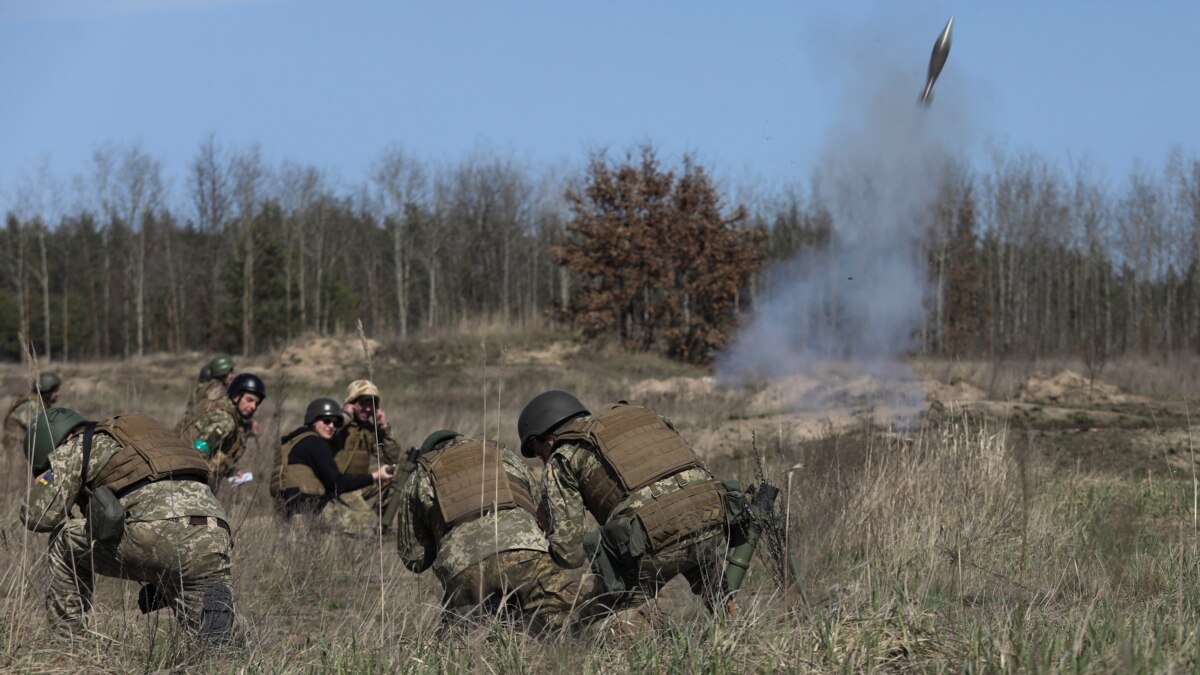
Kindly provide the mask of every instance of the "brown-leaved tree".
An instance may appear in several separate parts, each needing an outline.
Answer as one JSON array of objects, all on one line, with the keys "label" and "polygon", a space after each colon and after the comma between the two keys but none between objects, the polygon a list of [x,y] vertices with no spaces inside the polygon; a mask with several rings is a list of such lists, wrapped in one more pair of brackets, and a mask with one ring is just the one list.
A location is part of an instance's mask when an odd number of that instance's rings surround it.
[{"label": "brown-leaved tree", "polygon": [[660,352],[688,362],[707,362],[727,341],[735,323],[741,290],[761,270],[765,257],[766,233],[760,228],[741,227],[747,213],[742,206],[723,214],[721,199],[706,171],[685,155],[679,175],[661,168],[653,147],[643,145],[638,156],[627,154],[623,163],[612,164],[602,152],[591,157],[582,189],[570,189],[566,195],[572,214],[566,241],[553,249],[554,258],[569,268],[576,279],[568,304],[560,310],[590,334],[616,333],[627,346]]}]

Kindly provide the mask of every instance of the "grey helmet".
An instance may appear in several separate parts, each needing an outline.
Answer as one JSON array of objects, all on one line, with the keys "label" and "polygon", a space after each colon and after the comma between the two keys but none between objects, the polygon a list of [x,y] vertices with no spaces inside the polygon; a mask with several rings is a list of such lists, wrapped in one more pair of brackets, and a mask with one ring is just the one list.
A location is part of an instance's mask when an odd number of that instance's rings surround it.
[{"label": "grey helmet", "polygon": [[524,457],[531,458],[535,455],[529,443],[531,439],[544,435],[570,419],[588,413],[587,408],[572,394],[559,390],[550,390],[536,396],[527,403],[520,414],[518,421],[518,433],[521,440],[521,453]]},{"label": "grey helmet", "polygon": [[311,426],[317,419],[327,416],[335,416],[344,420],[344,413],[341,407],[335,399],[328,397],[321,397],[310,402],[305,410],[304,421],[304,426]]},{"label": "grey helmet", "polygon": [[35,393],[40,392],[43,397],[47,395],[60,387],[62,382],[60,377],[56,373],[50,372],[40,374],[38,379],[34,384],[32,390]]},{"label": "grey helmet", "polygon": [[78,412],[67,408],[51,408],[36,416],[26,431],[23,444],[33,475],[39,474],[49,468],[49,456],[54,450],[75,428],[87,422]]}]

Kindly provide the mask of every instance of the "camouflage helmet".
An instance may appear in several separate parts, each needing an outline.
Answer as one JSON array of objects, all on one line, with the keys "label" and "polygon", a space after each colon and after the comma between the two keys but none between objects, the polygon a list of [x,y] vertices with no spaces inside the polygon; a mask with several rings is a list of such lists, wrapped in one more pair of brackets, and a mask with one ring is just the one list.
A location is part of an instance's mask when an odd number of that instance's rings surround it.
[{"label": "camouflage helmet", "polygon": [[33,475],[37,475],[49,468],[49,456],[53,451],[76,427],[87,422],[78,412],[67,408],[51,408],[37,415],[26,431],[24,439],[24,447]]},{"label": "camouflage helmet", "polygon": [[40,374],[37,381],[33,385],[32,390],[35,394],[39,392],[43,395],[47,394],[59,388],[62,382],[60,377],[56,373],[50,372]]},{"label": "camouflage helmet", "polygon": [[541,436],[554,429],[567,420],[589,412],[586,407],[570,393],[559,390],[550,390],[536,396],[527,403],[520,414],[518,421],[518,433],[521,440],[521,453],[524,457],[531,458],[535,456],[529,440]]},{"label": "camouflage helmet", "polygon": [[322,397],[312,400],[307,406],[304,417],[304,425],[311,426],[318,419],[325,416],[335,416],[342,420],[344,414],[339,404],[335,399],[328,397]]},{"label": "camouflage helmet", "polygon": [[420,446],[419,453],[422,456],[435,450],[438,445],[462,435],[456,431],[449,429],[442,429],[433,432],[427,436]]},{"label": "camouflage helmet", "polygon": [[256,375],[251,373],[241,373],[234,378],[227,388],[228,396],[232,397],[247,393],[252,393],[257,395],[262,399],[266,399],[266,389],[264,381]]},{"label": "camouflage helmet", "polygon": [[225,355],[218,355],[211,360],[208,365],[209,374],[210,378],[219,379],[223,377],[234,370],[235,366],[233,359],[229,356]]}]

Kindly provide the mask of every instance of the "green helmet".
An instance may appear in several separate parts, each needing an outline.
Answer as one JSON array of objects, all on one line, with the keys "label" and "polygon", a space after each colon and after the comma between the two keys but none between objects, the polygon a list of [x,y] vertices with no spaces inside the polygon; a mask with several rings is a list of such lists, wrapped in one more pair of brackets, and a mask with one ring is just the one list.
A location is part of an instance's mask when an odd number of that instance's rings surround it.
[{"label": "green helmet", "polygon": [[226,355],[218,355],[211,360],[208,365],[209,374],[211,378],[216,379],[222,378],[226,375],[234,370],[235,366],[233,359]]},{"label": "green helmet", "polygon": [[40,392],[44,395],[49,393],[57,389],[61,386],[61,379],[56,373],[49,372],[40,374],[38,380],[34,384],[32,389],[34,393]]},{"label": "green helmet", "polygon": [[554,429],[567,420],[589,412],[583,404],[570,393],[559,390],[550,390],[538,395],[529,401],[520,414],[518,421],[518,432],[521,442],[521,453],[524,457],[531,458],[535,455],[528,442],[533,438],[541,436]]},{"label": "green helmet", "polygon": [[313,400],[307,406],[304,417],[304,425],[310,426],[318,419],[325,416],[336,416],[343,419],[344,413],[341,407],[335,399],[327,397],[322,397]]},{"label": "green helmet", "polygon": [[24,439],[24,447],[33,475],[37,475],[49,468],[49,456],[53,451],[76,427],[87,422],[78,412],[67,408],[51,408],[37,415],[27,429]]},{"label": "green helmet", "polygon": [[438,445],[461,435],[456,431],[448,429],[441,429],[430,434],[426,437],[419,449],[419,454],[424,455],[434,450]]}]

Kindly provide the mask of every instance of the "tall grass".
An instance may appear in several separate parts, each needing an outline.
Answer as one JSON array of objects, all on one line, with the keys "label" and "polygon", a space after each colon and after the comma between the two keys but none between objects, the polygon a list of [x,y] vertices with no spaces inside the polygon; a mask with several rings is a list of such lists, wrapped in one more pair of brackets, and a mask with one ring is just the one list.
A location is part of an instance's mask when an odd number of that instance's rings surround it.
[{"label": "tall grass", "polygon": [[[713,455],[714,472],[750,483],[755,473],[748,430],[757,428],[767,476],[782,486],[791,470],[788,545],[798,564],[800,593],[783,592],[761,562],[753,567],[735,619],[711,618],[678,580],[666,587],[653,628],[629,615],[537,640],[490,618],[447,631],[439,623],[440,588],[433,576],[407,573],[393,552],[394,539],[345,540],[283,525],[271,515],[265,485],[274,435],[294,424],[310,394],[335,393],[346,383],[287,382],[266,357],[245,366],[267,372],[282,408],[264,440],[246,459],[261,480],[220,493],[235,525],[234,579],[241,619],[239,640],[225,652],[203,652],[182,635],[165,611],[146,617],[137,614],[135,584],[100,579],[91,633],[67,641],[53,637],[44,626],[45,536],[25,532],[15,520],[23,491],[8,491],[0,504],[4,525],[0,542],[0,670],[94,672],[849,672],[896,671],[1145,672],[1196,671],[1200,646],[1196,625],[1199,587],[1191,479],[1106,473],[1081,464],[1072,470],[1056,469],[1033,440],[998,421],[959,415],[910,429],[887,429],[865,424],[828,431],[815,440],[791,434],[778,420],[745,421],[737,396],[664,402],[681,430],[739,419],[728,441],[739,446]],[[516,414],[527,398],[548,385],[574,389],[587,403],[611,400],[638,378],[698,374],[668,364],[628,363],[619,354],[583,353],[578,363],[526,365],[504,362],[513,345],[538,347],[536,337],[486,339],[486,361],[477,338],[425,381],[392,379],[430,365],[397,356],[426,349],[412,344],[385,346],[374,363],[388,412],[402,438],[416,444],[429,430],[451,425],[468,434],[498,435],[512,447]],[[154,384],[168,366],[153,360],[131,366],[80,363],[65,368],[64,402],[107,415],[112,389],[121,390],[123,403],[170,420],[188,377],[160,392]],[[70,390],[71,377],[100,379],[115,376],[115,386]],[[10,452],[5,463],[11,476],[25,470]],[[488,395],[486,421],[481,414],[480,391]],[[348,352],[348,374],[358,356]]]}]

